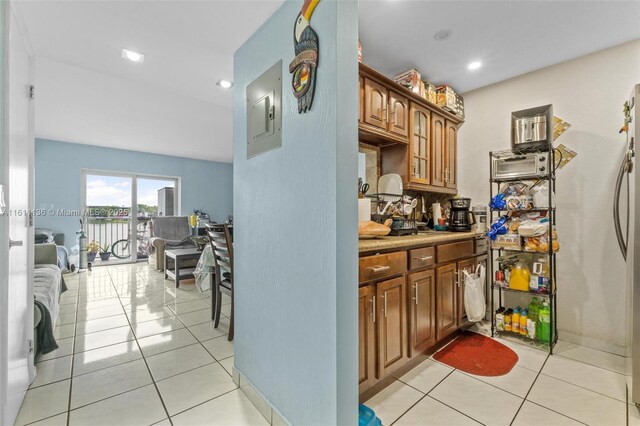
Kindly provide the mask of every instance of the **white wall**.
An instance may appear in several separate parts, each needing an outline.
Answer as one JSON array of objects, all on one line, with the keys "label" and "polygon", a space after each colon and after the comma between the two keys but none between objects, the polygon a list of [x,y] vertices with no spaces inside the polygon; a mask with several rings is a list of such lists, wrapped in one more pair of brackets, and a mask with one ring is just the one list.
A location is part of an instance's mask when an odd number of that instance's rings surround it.
[{"label": "white wall", "polygon": [[57,140],[131,150],[216,161],[232,162],[232,109],[223,107],[171,92],[165,88],[122,79],[39,57],[36,61],[36,138]]},{"label": "white wall", "polygon": [[625,353],[625,311],[626,301],[625,266],[617,244],[612,221],[612,202],[615,179],[625,147],[625,137],[617,133],[623,122],[622,105],[627,100],[633,85],[640,82],[640,41],[635,41],[464,94],[467,119],[459,133],[459,186],[461,195],[472,197],[473,203],[488,202],[489,192],[488,151],[510,148],[510,111],[552,103],[555,115],[571,123],[572,127],[556,141],[576,151],[579,155],[557,174],[558,231],[561,247],[558,257],[558,318],[559,338],[621,354]]}]

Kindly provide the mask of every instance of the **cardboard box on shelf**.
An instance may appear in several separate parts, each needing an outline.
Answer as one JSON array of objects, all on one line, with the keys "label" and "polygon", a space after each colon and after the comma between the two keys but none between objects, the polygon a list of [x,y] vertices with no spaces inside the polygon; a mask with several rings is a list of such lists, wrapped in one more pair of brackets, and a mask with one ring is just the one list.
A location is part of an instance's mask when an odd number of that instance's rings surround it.
[{"label": "cardboard box on shelf", "polygon": [[456,93],[451,87],[446,85],[441,86],[437,87],[437,100],[436,105],[439,107],[451,112],[455,114],[457,110],[456,105]]},{"label": "cardboard box on shelf", "polygon": [[417,69],[413,68],[406,71],[395,76],[394,81],[399,84],[418,94],[421,92],[422,83],[420,74]]}]

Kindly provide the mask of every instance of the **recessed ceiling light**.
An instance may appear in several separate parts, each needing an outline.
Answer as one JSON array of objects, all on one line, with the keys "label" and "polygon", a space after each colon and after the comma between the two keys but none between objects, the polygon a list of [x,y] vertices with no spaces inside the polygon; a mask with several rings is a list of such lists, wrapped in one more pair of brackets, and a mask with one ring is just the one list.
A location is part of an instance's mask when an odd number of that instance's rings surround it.
[{"label": "recessed ceiling light", "polygon": [[468,64],[468,69],[471,70],[476,70],[482,67],[482,62],[478,61],[474,61]]},{"label": "recessed ceiling light", "polygon": [[144,54],[123,48],[122,51],[122,58],[124,58],[137,63],[143,63],[144,61]]},{"label": "recessed ceiling light", "polygon": [[233,87],[233,82],[224,79],[220,79],[216,84],[221,87],[225,89],[229,89]]},{"label": "recessed ceiling light", "polygon": [[444,29],[435,33],[434,38],[437,41],[443,41],[449,38],[452,34],[452,30],[448,29]]}]

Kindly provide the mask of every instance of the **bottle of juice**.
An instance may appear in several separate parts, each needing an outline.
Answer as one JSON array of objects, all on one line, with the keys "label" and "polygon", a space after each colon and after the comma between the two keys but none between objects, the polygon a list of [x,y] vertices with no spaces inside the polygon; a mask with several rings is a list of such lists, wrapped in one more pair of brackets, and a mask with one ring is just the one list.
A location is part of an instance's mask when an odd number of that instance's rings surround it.
[{"label": "bottle of juice", "polygon": [[511,309],[507,309],[504,314],[504,331],[509,333],[512,329],[512,315],[513,311]]},{"label": "bottle of juice", "polygon": [[528,307],[527,330],[527,336],[535,341],[537,334],[537,328],[539,320],[538,312],[539,308],[537,297],[533,297],[531,302]]},{"label": "bottle of juice", "polygon": [[528,312],[525,308],[521,311],[520,318],[520,335],[523,336],[527,336],[528,334]]},{"label": "bottle of juice", "polygon": [[520,332],[520,307],[518,306],[513,310],[512,321],[512,326],[511,328],[513,333],[519,334]]},{"label": "bottle of juice", "polygon": [[539,330],[538,332],[540,341],[546,343],[550,343],[551,328],[550,319],[550,308],[548,302],[544,299],[539,309]]},{"label": "bottle of juice", "polygon": [[525,262],[519,259],[511,269],[510,273],[509,286],[512,289],[522,291],[529,291],[530,279],[530,272],[529,268]]}]

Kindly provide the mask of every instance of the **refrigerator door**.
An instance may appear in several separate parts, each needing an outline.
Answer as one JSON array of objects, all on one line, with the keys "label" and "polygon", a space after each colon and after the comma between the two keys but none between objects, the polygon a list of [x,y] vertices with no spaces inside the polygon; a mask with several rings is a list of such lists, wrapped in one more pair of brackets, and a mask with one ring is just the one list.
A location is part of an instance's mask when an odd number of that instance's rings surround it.
[{"label": "refrigerator door", "polygon": [[[631,292],[631,301],[630,312],[632,316],[631,332],[632,380],[631,398],[634,404],[640,404],[640,234],[640,213],[640,202],[640,198],[636,192],[640,185],[640,173],[637,172],[638,165],[634,162],[629,181],[629,238],[627,242],[627,279]],[[640,85],[636,85],[629,99],[633,106],[631,110],[632,121],[629,127],[629,145],[635,149],[636,138],[638,134],[640,115],[637,102],[640,102]]]}]

